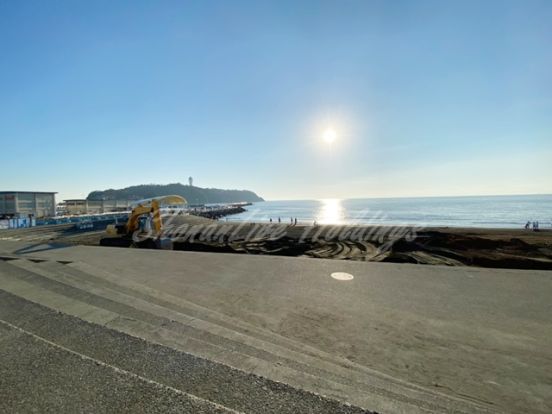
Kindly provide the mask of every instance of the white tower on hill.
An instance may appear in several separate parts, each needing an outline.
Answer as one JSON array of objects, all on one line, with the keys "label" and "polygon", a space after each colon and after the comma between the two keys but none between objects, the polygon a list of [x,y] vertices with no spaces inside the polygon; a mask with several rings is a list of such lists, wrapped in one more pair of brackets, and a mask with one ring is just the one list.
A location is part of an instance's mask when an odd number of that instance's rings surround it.
[{"label": "white tower on hill", "polygon": [[193,179],[191,176],[188,178],[189,186],[193,186]]}]

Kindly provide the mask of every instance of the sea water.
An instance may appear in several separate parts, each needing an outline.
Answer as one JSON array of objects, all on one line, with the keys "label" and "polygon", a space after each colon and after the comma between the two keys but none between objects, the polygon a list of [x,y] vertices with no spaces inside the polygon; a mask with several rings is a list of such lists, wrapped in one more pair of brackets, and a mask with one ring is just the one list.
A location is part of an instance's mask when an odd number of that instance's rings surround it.
[{"label": "sea water", "polygon": [[284,223],[289,223],[296,218],[299,223],[340,224],[369,224],[392,225],[405,224],[425,226],[479,227],[492,228],[523,228],[527,222],[538,221],[541,229],[552,229],[552,195],[522,195],[520,196],[485,196],[451,197],[397,198],[336,199],[271,201],[259,202],[247,207],[247,212],[228,217],[228,221],[255,221],[264,222],[269,221],[278,222],[278,218]]}]

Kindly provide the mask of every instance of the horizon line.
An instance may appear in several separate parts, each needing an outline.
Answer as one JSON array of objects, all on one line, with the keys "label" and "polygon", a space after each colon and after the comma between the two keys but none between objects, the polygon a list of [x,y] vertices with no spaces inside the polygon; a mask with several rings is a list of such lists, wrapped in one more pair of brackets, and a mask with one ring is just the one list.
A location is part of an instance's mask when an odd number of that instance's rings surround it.
[{"label": "horizon line", "polygon": [[322,198],[290,199],[291,198],[279,199],[269,199],[265,198],[264,201],[312,201],[335,200],[352,200],[375,199],[403,199],[426,198],[463,198],[486,197],[497,197],[528,196],[552,196],[552,193],[533,193],[529,194],[485,194],[463,195],[443,195],[421,196],[388,196],[360,197],[340,198],[338,197]]}]

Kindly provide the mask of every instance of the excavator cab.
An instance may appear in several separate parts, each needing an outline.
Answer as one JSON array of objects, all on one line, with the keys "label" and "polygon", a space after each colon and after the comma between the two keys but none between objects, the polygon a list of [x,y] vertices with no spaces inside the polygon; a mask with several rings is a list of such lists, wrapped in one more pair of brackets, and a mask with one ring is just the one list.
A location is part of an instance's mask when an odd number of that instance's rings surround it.
[{"label": "excavator cab", "polygon": [[162,241],[163,226],[161,212],[161,207],[169,205],[174,206],[184,205],[188,203],[183,197],[175,195],[157,197],[139,201],[134,205],[127,222],[123,224],[112,224],[107,226],[106,232],[109,237],[102,238],[100,241],[100,246],[123,247],[143,247],[156,248],[168,245]]}]

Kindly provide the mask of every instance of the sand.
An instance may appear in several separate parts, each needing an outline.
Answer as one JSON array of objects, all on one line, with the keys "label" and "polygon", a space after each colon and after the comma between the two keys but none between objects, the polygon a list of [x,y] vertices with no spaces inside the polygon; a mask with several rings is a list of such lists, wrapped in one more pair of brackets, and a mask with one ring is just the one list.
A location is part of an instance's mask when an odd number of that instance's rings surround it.
[{"label": "sand", "polygon": [[347,260],[459,266],[472,266],[527,269],[552,269],[552,230],[543,230],[536,232],[520,229],[497,229],[451,228],[440,227],[419,229],[414,227],[326,225],[315,226],[257,223],[200,222],[189,223],[186,218],[168,225],[167,233],[173,238],[175,250],[206,251],[215,251],[256,254],[264,254]]},{"label": "sand", "polygon": [[[500,229],[433,227],[429,228],[376,226],[322,225],[317,226],[307,225],[226,222],[193,216],[164,217],[165,237],[170,237],[176,250],[256,254],[363,261],[425,264],[429,265],[472,266],[502,268],[552,270],[552,230],[533,231],[521,229]],[[73,245],[99,245],[102,238],[107,236],[103,231],[77,233],[65,226],[44,226],[31,229],[5,230],[0,235],[17,240],[36,242],[54,242]]]}]

